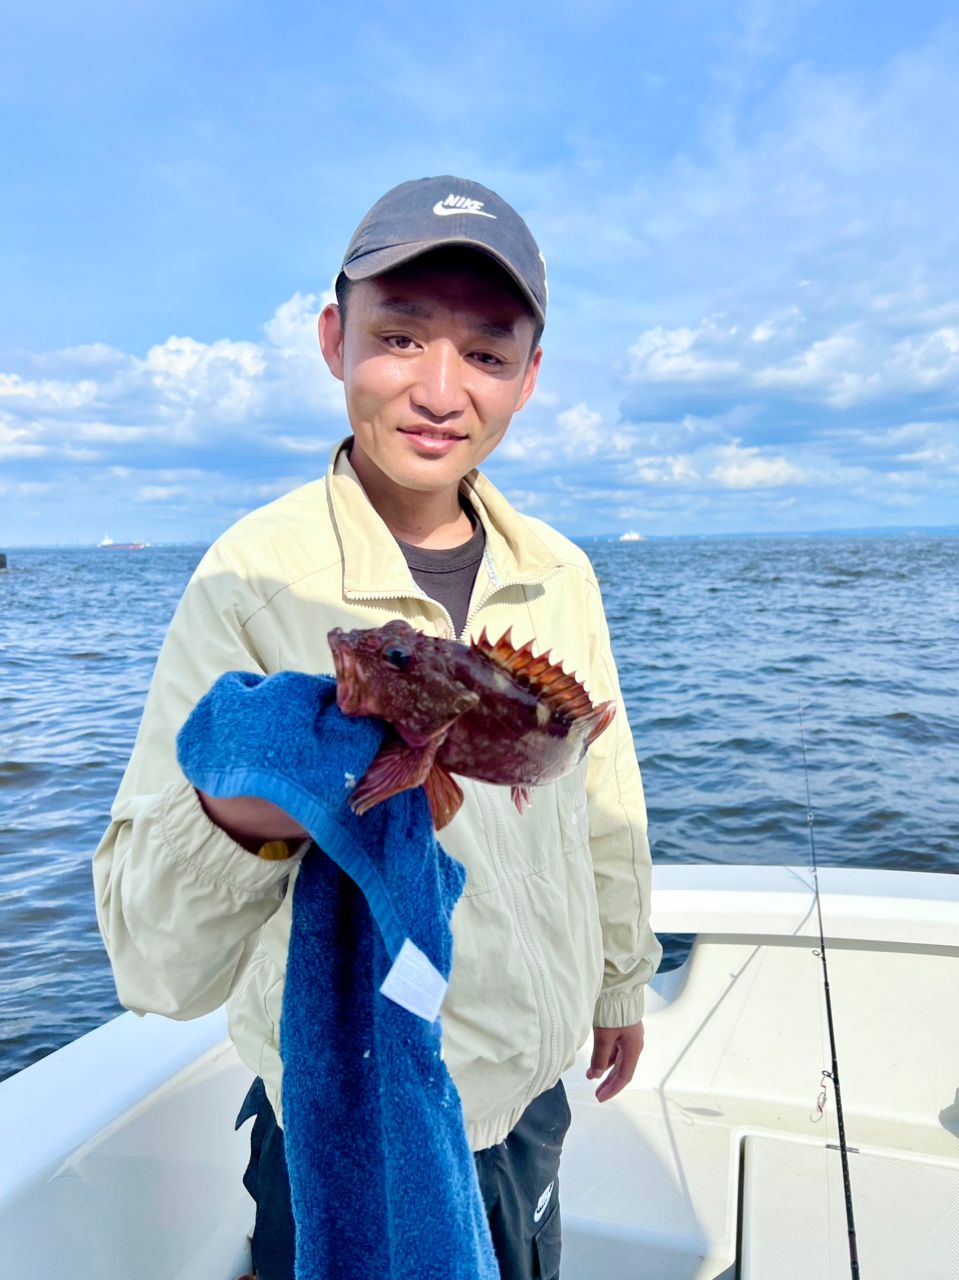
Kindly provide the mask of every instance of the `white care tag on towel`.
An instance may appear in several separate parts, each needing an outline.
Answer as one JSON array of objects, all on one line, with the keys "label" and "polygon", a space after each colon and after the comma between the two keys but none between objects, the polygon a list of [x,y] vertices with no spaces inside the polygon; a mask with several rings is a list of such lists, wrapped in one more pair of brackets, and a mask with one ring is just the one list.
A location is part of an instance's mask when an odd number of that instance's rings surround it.
[{"label": "white care tag on towel", "polygon": [[407,1010],[431,1023],[437,1018],[447,990],[448,984],[428,958],[408,937],[398,953],[390,970],[380,988],[381,993]]}]

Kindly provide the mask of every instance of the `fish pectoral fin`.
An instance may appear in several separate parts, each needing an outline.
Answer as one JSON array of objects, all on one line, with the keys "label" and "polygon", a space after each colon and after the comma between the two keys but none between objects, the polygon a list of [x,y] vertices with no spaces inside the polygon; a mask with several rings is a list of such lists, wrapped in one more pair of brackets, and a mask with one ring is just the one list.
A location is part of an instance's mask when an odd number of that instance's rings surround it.
[{"label": "fish pectoral fin", "polygon": [[532,806],[532,789],[524,785],[515,785],[511,787],[511,797],[518,811],[522,815],[525,809]]},{"label": "fish pectoral fin", "polygon": [[432,815],[434,828],[438,831],[447,825],[459,810],[464,798],[463,791],[447,769],[435,760],[424,784]]},{"label": "fish pectoral fin", "polygon": [[587,746],[591,745],[609,726],[615,717],[616,709],[615,702],[609,701],[596,707],[587,718],[587,723],[595,717],[595,723],[590,724],[588,730],[585,741]]},{"label": "fish pectoral fin", "polygon": [[403,791],[424,784],[429,774],[438,745],[434,740],[421,747],[411,747],[401,739],[395,738],[385,742],[352,793],[349,806],[358,814],[363,814],[375,805]]}]

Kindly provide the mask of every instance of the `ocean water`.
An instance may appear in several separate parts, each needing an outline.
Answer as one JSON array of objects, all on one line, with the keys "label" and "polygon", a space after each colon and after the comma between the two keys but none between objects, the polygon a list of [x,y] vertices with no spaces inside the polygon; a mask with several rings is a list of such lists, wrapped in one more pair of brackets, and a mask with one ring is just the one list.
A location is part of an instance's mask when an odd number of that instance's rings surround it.
[{"label": "ocean water", "polygon": [[[798,719],[803,700],[819,862],[865,867],[956,871],[959,851],[959,537],[906,535],[883,537],[709,539],[585,543],[599,576],[646,790],[653,858],[661,862],[806,863],[809,853]],[[68,549],[10,550],[8,571],[0,574],[0,1079],[120,1012],[96,925],[89,865],[133,741],[155,657],[175,604],[201,554],[200,548],[174,547],[131,552]],[[668,940],[671,963],[684,952],[681,940]]]}]

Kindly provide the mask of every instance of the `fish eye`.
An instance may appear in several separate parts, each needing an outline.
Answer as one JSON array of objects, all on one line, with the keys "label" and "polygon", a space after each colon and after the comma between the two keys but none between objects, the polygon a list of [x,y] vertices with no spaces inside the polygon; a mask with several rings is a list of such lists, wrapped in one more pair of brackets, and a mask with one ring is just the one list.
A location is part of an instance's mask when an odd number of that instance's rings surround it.
[{"label": "fish eye", "polygon": [[383,658],[391,665],[400,670],[406,670],[411,662],[412,656],[412,651],[405,646],[395,643],[388,646],[383,652]]}]

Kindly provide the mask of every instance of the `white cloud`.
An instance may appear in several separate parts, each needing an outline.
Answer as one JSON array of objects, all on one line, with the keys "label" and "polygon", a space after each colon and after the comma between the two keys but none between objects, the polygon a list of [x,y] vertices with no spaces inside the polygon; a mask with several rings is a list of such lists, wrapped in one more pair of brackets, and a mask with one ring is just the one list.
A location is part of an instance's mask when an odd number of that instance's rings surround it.
[{"label": "white cloud", "polygon": [[[675,388],[678,394],[691,384],[708,384],[716,396],[755,398],[758,392],[844,409],[876,400],[885,395],[914,395],[947,389],[959,391],[959,327],[945,326],[923,332],[920,318],[899,316],[884,329],[865,319],[855,320],[797,347],[795,340],[799,330],[794,325],[767,319],[746,327],[722,325],[710,318],[695,328],[684,327],[668,330],[660,326],[644,331],[628,351],[628,381]],[[916,328],[908,337],[900,337],[903,327]]]},{"label": "white cloud", "polygon": [[692,484],[700,479],[691,454],[682,455],[637,457],[634,461],[636,476],[646,483],[655,485],[672,484]]},{"label": "white cloud", "polygon": [[959,328],[945,326],[925,335],[920,334],[897,343],[893,349],[890,371],[890,382],[906,390],[921,390],[936,387],[948,382],[956,381],[959,374]]},{"label": "white cloud", "polygon": [[201,343],[191,338],[174,336],[149,350],[144,360],[134,362],[133,377],[142,371],[152,384],[168,412],[181,408],[193,409],[200,404],[206,414],[230,421],[243,420],[259,405],[261,376],[266,368],[266,361],[259,344],[220,339],[210,344]]},{"label": "white cloud", "polygon": [[250,486],[242,486],[232,491],[234,500],[239,499],[252,505],[259,503],[273,500],[305,484],[314,477],[299,475],[294,476],[284,475],[266,483]]},{"label": "white cloud", "polygon": [[332,448],[333,441],[329,439],[302,437],[294,437],[286,435],[277,436],[275,442],[281,449],[290,452],[308,454],[328,454]]},{"label": "white cloud", "polygon": [[547,408],[555,408],[561,403],[562,397],[557,393],[537,385],[531,398],[530,403],[534,405],[540,405]]},{"label": "white cloud", "polygon": [[35,482],[29,481],[11,482],[0,479],[0,495],[7,495],[23,497],[30,497],[44,495],[56,487],[52,482]]},{"label": "white cloud", "polygon": [[632,434],[628,429],[612,428],[606,425],[603,415],[590,407],[585,401],[580,401],[557,415],[556,422],[560,430],[558,442],[560,448],[567,457],[592,456],[602,453],[627,454],[633,444]]},{"label": "white cloud", "polygon": [[289,299],[278,306],[273,315],[264,325],[263,329],[271,346],[284,355],[296,354],[302,357],[319,358],[317,322],[321,308],[314,294],[303,294],[298,291]]},{"label": "white cloud", "polygon": [[163,503],[182,496],[184,490],[179,486],[146,485],[138,489],[136,496],[136,501],[144,503]]},{"label": "white cloud", "polygon": [[751,341],[760,344],[775,340],[793,339],[805,321],[805,316],[797,304],[778,310],[767,316],[754,326],[750,335]]},{"label": "white cloud", "polygon": [[[317,296],[298,293],[278,307],[264,327],[264,341],[221,339],[206,343],[188,336],[173,336],[153,346],[141,357],[96,344],[26,358],[29,363],[62,373],[81,368],[81,376],[32,379],[17,371],[0,372],[0,404],[5,405],[0,446],[6,456],[35,456],[41,448],[75,461],[100,456],[94,451],[78,449],[77,441],[124,449],[155,442],[165,447],[197,448],[223,440],[228,431],[256,437],[279,422],[285,428],[276,434],[279,448],[304,453],[325,451],[345,418],[342,387],[329,373],[320,355],[316,334]],[[317,432],[318,419],[340,418],[336,427]],[[97,380],[87,376],[91,367],[98,372]]]},{"label": "white cloud", "polygon": [[817,341],[779,365],[772,365],[753,371],[751,383],[758,388],[791,388],[801,392],[808,391],[830,404],[845,407],[878,392],[882,383],[879,371],[864,372],[861,367],[868,362],[862,342],[847,328]]},{"label": "white cloud", "polygon": [[669,330],[659,325],[644,331],[629,349],[629,378],[634,381],[670,382],[681,383],[724,379],[739,374],[740,366],[736,359],[720,358],[703,354],[704,348],[716,347],[736,337],[736,327],[724,330],[715,321],[706,319],[695,329],[684,327]]},{"label": "white cloud", "polygon": [[24,458],[39,457],[47,452],[47,447],[38,441],[38,437],[43,434],[43,427],[36,423],[20,426],[11,424],[11,419],[0,420],[0,458]]},{"label": "white cloud", "polygon": [[632,521],[638,520],[647,521],[662,520],[664,513],[641,506],[631,505],[618,508],[615,513],[617,520]]},{"label": "white cloud", "polygon": [[530,490],[523,490],[512,488],[508,488],[505,495],[513,506],[522,513],[529,514],[536,512],[542,517],[544,510],[548,505],[548,496],[541,492]]},{"label": "white cloud", "polygon": [[526,414],[512,424],[497,454],[511,461],[530,461],[547,465],[561,458],[585,458],[605,456],[622,456],[628,454],[634,443],[633,432],[629,427],[609,427],[606,415],[580,400],[556,415],[552,422]]},{"label": "white cloud", "polygon": [[263,327],[268,341],[263,347],[269,366],[270,403],[277,408],[342,415],[344,411],[343,385],[329,372],[319,348],[317,326],[319,313],[329,296],[317,299],[316,295],[297,293],[278,307],[273,316]]},{"label": "white cloud", "polygon": [[770,488],[803,483],[807,478],[806,472],[783,457],[764,457],[758,447],[743,447],[737,442],[719,447],[715,451],[718,459],[709,476],[725,488],[738,489]]},{"label": "white cloud", "polygon": [[497,451],[497,456],[514,461],[522,461],[528,457],[535,456],[535,451],[540,445],[542,439],[515,423],[512,424]]},{"label": "white cloud", "polygon": [[959,446],[955,442],[947,441],[935,446],[927,447],[910,453],[897,455],[899,461],[915,463],[933,467],[945,467],[953,469],[959,469]]},{"label": "white cloud", "polygon": [[577,452],[581,450],[590,454],[597,452],[604,445],[608,433],[604,430],[602,415],[588,407],[585,402],[581,402],[558,414],[557,423],[563,433],[559,443],[565,452]]},{"label": "white cloud", "polygon": [[98,386],[93,380],[83,379],[74,383],[53,380],[33,381],[27,380],[15,373],[0,373],[0,397],[13,401],[21,401],[29,404],[33,413],[45,408],[54,409],[71,409],[90,404],[97,396]]},{"label": "white cloud", "polygon": [[163,428],[155,428],[151,429],[123,424],[116,424],[98,421],[78,423],[74,434],[85,440],[125,444],[163,434]]},{"label": "white cloud", "polygon": [[877,451],[890,451],[897,450],[904,446],[919,445],[935,440],[946,431],[945,425],[939,422],[917,421],[897,425],[854,429],[849,432],[848,438],[859,447]]}]

